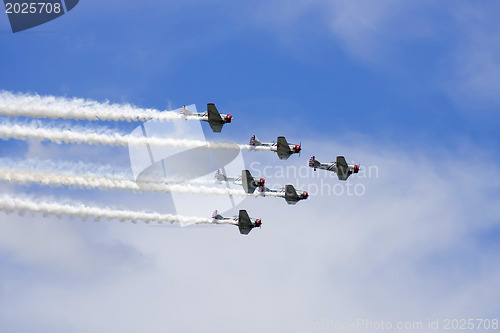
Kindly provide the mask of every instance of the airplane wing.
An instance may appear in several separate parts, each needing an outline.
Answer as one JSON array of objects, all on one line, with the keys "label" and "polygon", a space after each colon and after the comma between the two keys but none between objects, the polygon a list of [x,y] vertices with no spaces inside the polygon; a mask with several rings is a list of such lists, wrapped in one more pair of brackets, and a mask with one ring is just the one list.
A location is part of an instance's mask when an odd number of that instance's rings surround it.
[{"label": "airplane wing", "polygon": [[239,213],[238,226],[241,234],[247,234],[252,230],[253,226],[246,210],[240,210]]},{"label": "airplane wing", "polygon": [[347,163],[344,157],[342,156],[337,156],[336,165],[337,163],[337,175],[339,180],[346,180],[349,176],[349,168]]},{"label": "airplane wing", "polygon": [[294,185],[286,185],[285,188],[285,200],[286,200],[288,204],[294,204],[298,202],[299,200],[299,198],[295,189],[293,186]]},{"label": "airplane wing", "polygon": [[288,159],[292,153],[288,144],[285,138],[286,137],[281,136],[277,138],[277,153],[280,159]]},{"label": "airplane wing", "polygon": [[213,103],[208,103],[210,104],[207,104],[208,117],[208,121],[210,126],[215,133],[220,133],[222,129],[224,122],[220,114],[217,109]]},{"label": "airplane wing", "polygon": [[256,186],[255,186],[253,177],[252,177],[250,172],[247,170],[242,170],[242,184],[244,189],[246,193],[254,193]]}]

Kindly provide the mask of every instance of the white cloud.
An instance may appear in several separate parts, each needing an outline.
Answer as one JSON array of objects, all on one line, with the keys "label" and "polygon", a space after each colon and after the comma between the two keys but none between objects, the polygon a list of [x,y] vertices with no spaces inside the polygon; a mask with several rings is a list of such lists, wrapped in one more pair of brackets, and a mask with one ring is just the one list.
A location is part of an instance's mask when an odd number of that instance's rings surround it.
[{"label": "white cloud", "polygon": [[[500,179],[494,167],[484,176],[472,176],[464,161],[481,160],[490,153],[465,151],[461,153],[432,150],[409,153],[403,150],[377,144],[341,146],[333,143],[325,145],[308,140],[303,147],[317,147],[315,154],[319,160],[333,160],[337,152],[366,166],[375,165],[379,168],[379,178],[350,177],[350,184],[363,184],[366,188],[365,196],[315,196],[292,207],[279,198],[250,199],[243,205],[252,216],[263,218],[263,227],[243,237],[231,226],[196,228],[155,227],[115,222],[87,223],[66,219],[58,220],[27,217],[1,217],[1,253],[15,269],[3,277],[1,307],[7,309],[0,319],[11,327],[25,327],[18,323],[28,322],[42,331],[114,331],[131,332],[140,330],[149,332],[210,330],[223,332],[290,331],[293,323],[305,324],[324,319],[417,320],[474,314],[485,316],[498,312],[498,247],[483,236],[498,226],[498,202]],[[273,154],[263,154],[257,158],[272,165],[305,165],[309,156],[292,157],[284,164]],[[317,170],[314,178],[300,179],[305,184],[325,181],[334,185],[340,182]],[[24,273],[43,277],[26,283],[19,277],[21,266]],[[267,184],[286,181],[267,177]],[[143,198],[140,194],[133,199],[137,202]]]},{"label": "white cloud", "polygon": [[304,30],[313,23],[315,30],[307,32],[317,34],[319,29],[323,28],[330,31],[335,39],[331,42],[339,42],[345,50],[363,61],[380,63],[385,62],[395,48],[397,43],[407,40],[425,38],[432,38],[433,29],[435,24],[428,16],[429,1],[421,1],[417,3],[392,0],[374,1],[365,0],[351,1],[312,1],[294,2],[275,0],[266,3],[257,9],[255,15],[256,23],[263,26],[269,26],[292,38],[300,33],[299,29]]},{"label": "white cloud", "polygon": [[[404,48],[422,43],[423,47],[414,48],[415,52],[422,53],[422,59],[429,59],[427,52],[435,52],[432,56],[436,63],[429,63],[429,71],[435,71],[436,88],[448,94],[458,107],[477,112],[484,108],[497,107],[500,102],[500,68],[499,25],[497,20],[498,4],[494,2],[484,2],[479,5],[475,2],[451,2],[439,3],[428,1],[415,2],[391,0],[373,1],[368,0],[348,1],[321,1],[293,2],[274,0],[259,6],[254,16],[255,24],[278,32],[281,40],[292,40],[287,45],[295,47],[294,38],[305,33],[313,36],[324,31],[331,31],[332,43],[336,43],[355,58],[368,64],[380,66],[389,71],[399,67],[406,66]],[[310,28],[307,22],[311,22],[316,29]],[[436,45],[440,45],[439,51],[434,50]],[[308,52],[312,58],[315,53]]]},{"label": "white cloud", "polygon": [[431,37],[432,22],[421,12],[426,6],[425,2],[416,3],[389,0],[385,1],[336,1],[324,3],[329,7],[325,18],[333,33],[339,38],[349,51],[365,61],[386,62],[385,58],[394,56],[390,53],[395,49],[397,44],[406,40]]},{"label": "white cloud", "polygon": [[473,2],[470,6],[462,4],[454,14],[454,18],[459,36],[452,58],[453,71],[449,80],[443,83],[448,85],[448,90],[454,100],[459,104],[467,103],[467,106],[476,109],[490,106],[497,107],[500,103],[500,40],[499,36],[500,30],[496,14],[500,8],[496,2],[489,5],[476,6]]}]

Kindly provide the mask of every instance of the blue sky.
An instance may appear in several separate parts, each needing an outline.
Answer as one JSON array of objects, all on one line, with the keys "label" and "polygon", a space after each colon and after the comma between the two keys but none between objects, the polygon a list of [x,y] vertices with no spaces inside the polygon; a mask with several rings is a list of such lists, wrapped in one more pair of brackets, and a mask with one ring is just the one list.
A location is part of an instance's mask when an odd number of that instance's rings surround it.
[{"label": "blue sky", "polygon": [[[494,1],[314,1],[292,2],[281,0],[249,2],[223,1],[82,1],[70,13],[37,28],[12,35],[6,15],[0,15],[0,90],[47,95],[87,98],[169,110],[194,102],[200,111],[208,101],[216,103],[220,112],[231,113],[235,120],[223,129],[222,137],[246,144],[253,133],[264,142],[285,134],[292,143],[304,143],[302,158],[291,157],[288,165],[305,165],[310,154],[329,162],[339,153],[364,165],[377,165],[380,177],[349,180],[367,186],[364,197],[314,197],[291,208],[270,198],[248,202],[248,210],[262,215],[264,227],[243,240],[233,228],[199,229],[152,228],[131,224],[81,223],[76,219],[1,215],[0,256],[2,307],[10,310],[0,317],[0,326],[11,332],[33,331],[32,324],[42,332],[111,330],[164,332],[166,328],[188,332],[208,328],[214,331],[289,331],[291,319],[306,323],[326,319],[348,320],[359,318],[409,320],[455,316],[498,317],[499,246],[498,171],[500,136],[500,25],[497,19],[500,4]],[[16,142],[0,141],[1,157],[76,160],[128,167],[127,149]],[[135,205],[154,210],[165,204],[161,196],[1,185],[6,193],[43,194],[120,206]],[[249,159],[276,166],[275,155],[249,155]],[[106,123],[129,132],[137,125],[128,123]],[[244,308],[251,316],[241,314],[236,308]],[[243,289],[238,280],[250,284]],[[214,136],[203,126],[208,138]],[[247,254],[244,261],[237,253]]]},{"label": "blue sky", "polygon": [[[299,13],[294,13],[294,5],[276,2],[275,7],[261,3],[255,5],[222,2],[192,3],[171,2],[167,4],[123,2],[118,9],[112,2],[87,2],[79,4],[78,11],[35,29],[19,34],[4,33],[2,44],[2,88],[6,90],[87,97],[99,100],[126,101],[143,106],[165,108],[170,102],[173,107],[192,102],[199,104],[214,101],[239,116],[264,117],[270,122],[299,122],[308,135],[323,131],[370,133],[383,139],[413,142],[417,139],[452,147],[462,140],[474,141],[492,148],[498,144],[498,124],[495,110],[498,105],[494,82],[474,78],[474,73],[461,73],[465,67],[488,66],[473,51],[479,43],[493,46],[482,51],[493,60],[492,67],[479,70],[496,71],[494,35],[497,27],[480,16],[488,13],[487,5],[473,7],[479,17],[467,18],[467,2],[460,4],[446,2],[438,6],[427,3],[420,5],[394,5],[389,14],[381,13],[388,4],[370,14],[382,18],[351,19],[335,31],[335,17],[350,14],[320,2],[313,3]],[[467,95],[460,91],[465,84],[480,85]],[[3,17],[4,31],[8,31],[8,21]],[[485,89],[486,98],[480,95],[480,88]],[[359,6],[367,11],[374,6]],[[409,20],[402,20],[413,10]]]}]

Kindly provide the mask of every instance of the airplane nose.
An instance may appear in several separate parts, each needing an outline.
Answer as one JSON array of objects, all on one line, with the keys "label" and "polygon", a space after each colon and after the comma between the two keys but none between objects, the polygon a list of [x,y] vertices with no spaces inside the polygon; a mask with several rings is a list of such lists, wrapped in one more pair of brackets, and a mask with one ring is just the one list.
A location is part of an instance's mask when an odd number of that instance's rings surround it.
[{"label": "airplane nose", "polygon": [[227,115],[226,116],[225,122],[227,123],[231,123],[232,119],[232,115],[229,114]]},{"label": "airplane nose", "polygon": [[357,173],[359,172],[359,165],[355,165],[354,167],[354,171],[352,172]]},{"label": "airplane nose", "polygon": [[303,198],[306,199],[308,198],[308,192],[304,191],[303,194]]}]

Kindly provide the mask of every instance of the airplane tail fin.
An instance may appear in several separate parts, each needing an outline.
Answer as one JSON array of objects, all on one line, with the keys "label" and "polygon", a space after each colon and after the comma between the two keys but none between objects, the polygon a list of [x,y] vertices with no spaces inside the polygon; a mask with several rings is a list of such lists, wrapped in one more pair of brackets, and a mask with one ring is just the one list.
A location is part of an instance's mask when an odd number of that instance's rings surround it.
[{"label": "airplane tail fin", "polygon": [[309,167],[311,167],[315,169],[316,171],[316,169],[320,164],[320,162],[315,159],[315,156],[312,156],[309,161]]},{"label": "airplane tail fin", "polygon": [[256,136],[257,135],[253,135],[250,139],[250,141],[249,145],[252,146],[260,146],[261,144],[261,143]]},{"label": "airplane tail fin", "polygon": [[309,161],[309,167],[313,167],[314,166],[315,156],[312,156]]},{"label": "airplane tail fin", "polygon": [[226,176],[222,173],[221,169],[217,169],[216,173],[215,174],[214,178],[220,182],[227,181],[227,176]]},{"label": "airplane tail fin", "polygon": [[222,217],[218,212],[218,210],[215,210],[212,215],[212,218],[215,219],[221,219]]},{"label": "airplane tail fin", "polygon": [[183,115],[184,115],[188,116],[193,114],[184,104],[180,110],[180,114]]}]

